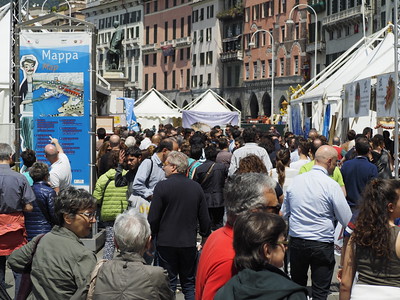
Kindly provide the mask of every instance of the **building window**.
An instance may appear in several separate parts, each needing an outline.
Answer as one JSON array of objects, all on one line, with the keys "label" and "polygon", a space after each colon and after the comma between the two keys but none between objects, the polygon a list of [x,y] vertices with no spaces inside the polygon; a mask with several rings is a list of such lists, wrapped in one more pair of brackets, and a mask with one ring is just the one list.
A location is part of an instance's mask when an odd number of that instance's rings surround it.
[{"label": "building window", "polygon": [[208,51],[206,54],[206,62],[208,65],[213,63],[213,53],[212,51]]},{"label": "building window", "polygon": [[245,66],[245,75],[246,73],[245,78],[247,81],[249,78],[249,63],[246,63]]},{"label": "building window", "polygon": [[193,23],[194,23],[198,22],[198,10],[196,10],[192,12],[193,18]]},{"label": "building window", "polygon": [[175,55],[176,57],[175,49],[171,57],[172,59],[173,64],[174,63],[176,58]]},{"label": "building window", "polygon": [[154,53],[153,56],[153,64],[154,66],[157,65],[157,53]]},{"label": "building window", "polygon": [[284,58],[280,58],[280,76],[284,76]]},{"label": "building window", "polygon": [[211,85],[211,81],[212,75],[213,74],[209,73],[207,75],[207,84],[208,86]]},{"label": "building window", "polygon": [[190,58],[191,53],[190,48],[189,46],[188,48],[186,48],[187,52],[187,56],[186,57],[188,61]]},{"label": "building window", "polygon": [[168,22],[165,22],[164,25],[164,40],[167,41],[168,39]]},{"label": "building window", "polygon": [[301,39],[300,38],[300,32],[299,27],[300,27],[298,23],[296,23],[295,26],[295,40]]},{"label": "building window", "polygon": [[198,87],[197,86],[197,76],[195,75],[193,76],[192,77],[192,88]]},{"label": "building window", "polygon": [[346,36],[349,36],[350,34],[350,29],[351,27],[350,26],[346,26],[345,29]]},{"label": "building window", "polygon": [[146,3],[146,14],[149,14],[150,12],[150,2]]},{"label": "building window", "polygon": [[245,21],[247,24],[250,20],[250,7],[246,7],[245,10]]},{"label": "building window", "polygon": [[149,55],[145,55],[144,58],[144,65],[147,66],[149,65]]},{"label": "building window", "polygon": [[195,54],[193,54],[192,63],[193,66],[196,66],[197,59],[197,55]]},{"label": "building window", "polygon": [[232,86],[232,67],[228,66],[227,69],[227,86],[230,87]]},{"label": "building window", "polygon": [[167,63],[168,56],[164,56],[164,64],[168,64]]},{"label": "building window", "polygon": [[158,10],[158,0],[154,0],[154,12],[157,12]]},{"label": "building window", "polygon": [[176,89],[176,72],[174,69],[172,72],[172,89]]},{"label": "building window", "polygon": [[265,66],[265,61],[261,61],[261,78],[265,78],[266,68],[265,70],[266,64]]},{"label": "building window", "polygon": [[270,32],[269,39],[269,44],[272,45],[273,41],[273,30],[272,29],[268,31]]},{"label": "building window", "polygon": [[199,86],[202,87],[203,85],[203,75],[199,75]]},{"label": "building window", "polygon": [[184,80],[183,69],[181,69],[180,72],[180,88],[182,89],[183,88]]},{"label": "building window", "polygon": [[146,26],[146,44],[147,44],[151,43],[149,42],[150,32],[150,27],[148,26]]},{"label": "building window", "polygon": [[337,29],[337,35],[336,33],[337,37],[337,38],[341,38],[342,32],[342,28],[338,28],[340,29]]},{"label": "building window", "polygon": [[258,71],[257,65],[258,66],[257,62],[253,62],[253,79],[257,79]]},{"label": "building window", "polygon": [[187,69],[186,82],[186,89],[188,90],[190,87],[190,69]]},{"label": "building window", "polygon": [[299,58],[300,57],[296,56],[294,58],[294,75],[298,75],[299,71]]},{"label": "building window", "polygon": [[157,37],[158,25],[156,24],[154,24],[153,31],[153,38],[154,42],[152,43],[157,43]]},{"label": "building window", "polygon": [[257,3],[257,5],[255,5],[251,8],[253,8],[253,20],[258,20],[260,17],[260,7]]},{"label": "building window", "polygon": [[187,36],[190,36],[191,34],[191,16],[188,16],[187,27]]},{"label": "building window", "polygon": [[135,81],[138,81],[139,79],[139,66],[135,66]]},{"label": "building window", "polygon": [[172,39],[176,39],[176,19],[174,19],[173,22],[173,35]]},{"label": "building window", "polygon": [[206,41],[211,41],[212,39],[212,28],[207,28],[206,31]]},{"label": "building window", "polygon": [[204,8],[201,8],[200,10],[199,19],[200,21],[204,20]]},{"label": "building window", "polygon": [[165,0],[165,8],[168,9],[169,7],[169,0]]},{"label": "building window", "polygon": [[164,73],[164,90],[167,90],[168,88],[168,83],[167,85],[168,80],[168,76],[166,70]]},{"label": "building window", "polygon": [[272,60],[268,60],[268,77],[269,77],[271,78],[273,73],[272,66]]},{"label": "building window", "polygon": [[181,38],[184,37],[184,19],[182,16],[181,21],[181,31],[180,36]]},{"label": "building window", "polygon": [[152,87],[156,89],[157,87],[156,88],[157,78],[157,74],[155,73],[153,73],[153,86]]},{"label": "building window", "polygon": [[285,26],[282,26],[281,29],[281,42],[283,43],[285,40]]},{"label": "building window", "polygon": [[334,32],[333,31],[329,31],[329,40],[333,40],[334,36]]},{"label": "building window", "polygon": [[180,60],[184,60],[184,49],[182,49],[184,48],[180,49]]},{"label": "building window", "polygon": [[203,66],[205,61],[204,62],[205,57],[204,53],[200,53],[200,66]]},{"label": "building window", "polygon": [[381,13],[381,28],[384,28],[386,25],[386,12],[384,11],[382,12]]},{"label": "building window", "polygon": [[199,42],[203,42],[204,31],[202,28],[199,33]]},{"label": "building window", "polygon": [[145,74],[145,79],[144,90],[147,91],[148,89],[148,74]]}]

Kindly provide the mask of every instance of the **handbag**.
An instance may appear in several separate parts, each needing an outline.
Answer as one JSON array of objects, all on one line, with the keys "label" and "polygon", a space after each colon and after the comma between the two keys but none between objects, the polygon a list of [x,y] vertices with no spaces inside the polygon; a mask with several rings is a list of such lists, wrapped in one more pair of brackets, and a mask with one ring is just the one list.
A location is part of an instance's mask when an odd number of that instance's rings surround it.
[{"label": "handbag", "polygon": [[32,290],[32,281],[30,275],[31,270],[32,266],[33,258],[35,254],[38,244],[45,234],[41,234],[37,239],[32,252],[30,261],[27,263],[22,273],[20,286],[18,292],[18,294],[15,300],[23,300],[27,299]]},{"label": "handbag", "polygon": [[86,300],[93,300],[94,298],[94,292],[98,273],[100,269],[107,260],[105,259],[100,259],[102,260],[98,261],[94,269],[91,274],[88,291]]}]

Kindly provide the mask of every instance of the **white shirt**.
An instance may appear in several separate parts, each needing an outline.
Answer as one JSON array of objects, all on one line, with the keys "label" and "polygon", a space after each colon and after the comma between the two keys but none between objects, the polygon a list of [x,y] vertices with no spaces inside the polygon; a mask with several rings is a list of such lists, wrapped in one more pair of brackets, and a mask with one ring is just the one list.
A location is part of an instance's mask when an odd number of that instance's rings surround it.
[{"label": "white shirt", "polygon": [[307,163],[311,161],[309,158],[304,160],[302,159],[300,159],[296,161],[291,163],[290,166],[290,168],[295,169],[299,172],[302,166]]},{"label": "white shirt", "polygon": [[70,186],[71,184],[72,176],[70,163],[68,157],[63,153],[59,153],[58,156],[58,160],[51,165],[50,173],[50,177],[49,180],[52,188],[57,188],[57,187],[61,190]]},{"label": "white shirt", "polygon": [[[282,187],[282,189],[285,196],[286,192],[286,191],[289,186],[292,182],[294,177],[298,176],[299,170],[286,167],[285,170],[285,179],[284,184]],[[275,168],[271,170],[270,176],[278,182],[279,182],[278,177],[277,169]]]}]

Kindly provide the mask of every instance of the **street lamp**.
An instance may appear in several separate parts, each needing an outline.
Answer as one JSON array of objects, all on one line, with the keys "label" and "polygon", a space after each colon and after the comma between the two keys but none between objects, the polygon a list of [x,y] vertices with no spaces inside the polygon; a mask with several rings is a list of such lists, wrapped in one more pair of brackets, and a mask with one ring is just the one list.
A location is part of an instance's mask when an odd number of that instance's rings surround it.
[{"label": "street lamp", "polygon": [[274,106],[274,89],[275,69],[275,63],[274,38],[272,34],[268,31],[264,29],[257,29],[252,35],[250,39],[250,41],[248,45],[249,47],[253,47],[255,46],[255,42],[253,41],[255,36],[258,32],[263,32],[268,33],[271,39],[272,43],[272,65],[271,84],[271,114],[270,118],[272,119],[273,112]]},{"label": "street lamp", "polygon": [[314,83],[316,80],[317,71],[316,73],[317,67],[317,31],[318,21],[317,14],[313,7],[307,4],[297,4],[299,5],[295,5],[290,11],[288,20],[285,22],[288,24],[294,24],[294,22],[292,18],[292,14],[294,10],[295,9],[301,6],[304,6],[311,9],[313,12],[315,16],[315,39],[314,44],[315,42],[314,53],[314,57],[315,55],[314,62]]}]

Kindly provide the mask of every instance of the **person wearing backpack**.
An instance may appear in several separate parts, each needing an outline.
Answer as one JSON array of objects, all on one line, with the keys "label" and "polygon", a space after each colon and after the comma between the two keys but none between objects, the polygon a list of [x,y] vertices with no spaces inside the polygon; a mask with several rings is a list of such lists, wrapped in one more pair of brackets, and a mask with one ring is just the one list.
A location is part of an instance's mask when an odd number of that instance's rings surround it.
[{"label": "person wearing backpack", "polygon": [[[109,158],[110,159],[109,163],[112,167],[97,180],[93,195],[97,200],[100,207],[100,219],[103,223],[106,229],[106,238],[103,258],[108,260],[112,259],[115,251],[113,227],[116,217],[127,209],[128,203],[126,198],[127,186],[120,187],[116,187],[115,180],[116,169],[118,165],[119,157],[119,152],[114,151]],[[127,172],[124,170],[123,174]]]}]

